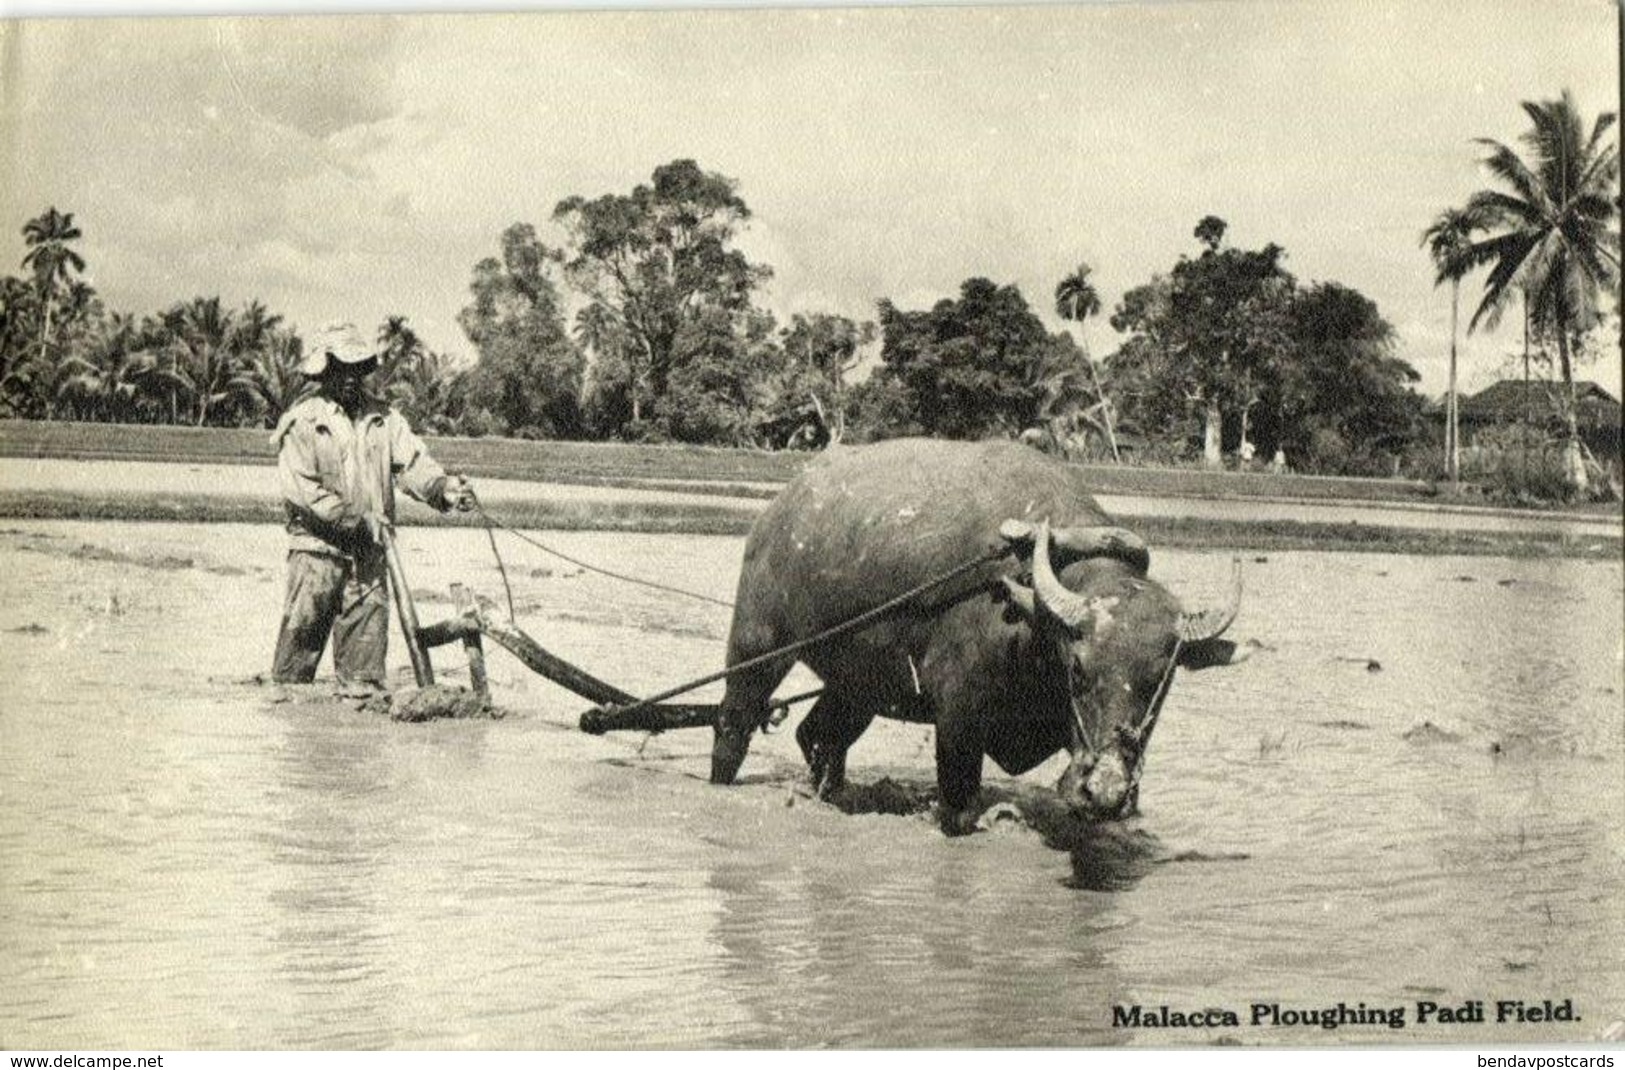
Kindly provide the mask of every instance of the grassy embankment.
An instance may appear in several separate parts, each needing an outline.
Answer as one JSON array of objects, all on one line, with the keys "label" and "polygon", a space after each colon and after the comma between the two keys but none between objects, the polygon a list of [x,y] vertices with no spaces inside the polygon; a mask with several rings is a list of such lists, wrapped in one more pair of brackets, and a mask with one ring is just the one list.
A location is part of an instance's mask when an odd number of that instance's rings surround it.
[{"label": "grassy embankment", "polygon": [[[678,491],[737,499],[768,499],[813,455],[703,447],[430,438],[430,449],[447,467],[475,478]],[[1376,511],[1368,524],[1140,517],[1133,524],[1153,545],[1258,550],[1313,549],[1445,554],[1499,554],[1617,558],[1622,550],[1619,537],[1574,539],[1557,534],[1403,529],[1385,525]],[[270,466],[275,456],[264,431],[0,421],[0,456],[10,457]],[[1090,478],[1099,494],[1202,499],[1369,502],[1375,505],[1473,504],[1443,500],[1435,486],[1421,482],[1128,467],[1092,467]],[[133,491],[90,494],[67,491],[25,492],[0,489],[0,516],[31,518],[275,522],[281,509],[270,492],[254,496],[202,489],[181,495]],[[741,502],[559,501],[504,501],[491,510],[502,523],[525,528],[735,534],[747,530],[755,510]],[[464,516],[451,522],[479,523]]]}]

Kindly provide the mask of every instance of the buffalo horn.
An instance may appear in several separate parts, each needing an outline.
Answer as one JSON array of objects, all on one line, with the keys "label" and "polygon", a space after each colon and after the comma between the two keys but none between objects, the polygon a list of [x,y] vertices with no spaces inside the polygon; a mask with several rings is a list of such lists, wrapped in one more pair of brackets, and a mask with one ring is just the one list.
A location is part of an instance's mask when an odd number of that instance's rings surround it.
[{"label": "buffalo horn", "polygon": [[1033,557],[1033,588],[1036,601],[1073,630],[1079,630],[1093,614],[1088,600],[1063,586],[1054,572],[1050,559],[1051,540],[1048,519],[1040,522],[1036,533]]},{"label": "buffalo horn", "polygon": [[1189,644],[1199,643],[1217,638],[1229,628],[1239,612],[1242,590],[1241,564],[1239,558],[1233,558],[1230,592],[1227,603],[1221,608],[1209,608],[1196,613],[1186,612],[1181,613],[1178,626],[1179,637],[1182,642]]}]

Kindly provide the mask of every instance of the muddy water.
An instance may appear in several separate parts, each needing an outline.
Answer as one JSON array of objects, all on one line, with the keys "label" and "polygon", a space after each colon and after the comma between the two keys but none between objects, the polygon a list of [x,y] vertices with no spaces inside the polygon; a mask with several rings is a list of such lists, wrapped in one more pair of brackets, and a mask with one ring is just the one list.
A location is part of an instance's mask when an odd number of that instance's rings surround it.
[{"label": "muddy water", "polygon": [[[1621,568],[1616,564],[1298,553],[1251,563],[1239,633],[1265,645],[1248,665],[1179,678],[1152,748],[1141,817],[1096,843],[1005,821],[983,835],[948,842],[924,816],[849,815],[805,799],[789,734],[758,740],[735,789],[708,787],[705,733],[591,739],[571,729],[583,705],[495,651],[490,668],[506,720],[405,725],[337,705],[282,703],[249,676],[268,664],[281,591],[279,533],[260,527],[13,523],[0,536],[0,668],[0,1042],[22,1048],[1051,1045],[1518,1041],[1592,1038],[1625,1013],[1625,755],[1622,751]],[[542,643],[632,691],[651,691],[718,665],[727,610],[615,583],[507,543],[519,619]],[[551,535],[560,549],[716,596],[731,597],[739,539]],[[1255,1002],[1314,1009],[1338,1002],[1405,1008],[1407,1027],[1113,1029],[1112,1004],[1247,1010]],[[441,591],[459,578],[501,599],[501,582],[478,534],[411,529],[402,538],[424,618],[450,613]],[[932,746],[926,729],[878,723],[852,753],[853,779],[930,786]],[[1582,1021],[1559,1025],[1417,1026],[1415,1002],[1570,998]],[[1194,601],[1223,585],[1223,558],[1165,552],[1155,572]],[[1037,800],[1059,771],[1052,765],[1016,782],[994,776],[992,797]],[[460,656],[445,649],[436,661],[453,678]]]}]

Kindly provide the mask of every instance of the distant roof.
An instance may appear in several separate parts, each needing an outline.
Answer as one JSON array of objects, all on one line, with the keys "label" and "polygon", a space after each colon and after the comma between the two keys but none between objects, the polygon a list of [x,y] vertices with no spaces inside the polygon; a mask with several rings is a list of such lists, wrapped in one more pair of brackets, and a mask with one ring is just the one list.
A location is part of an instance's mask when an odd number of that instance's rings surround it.
[{"label": "distant roof", "polygon": [[[1562,384],[1538,380],[1524,381],[1520,379],[1500,381],[1472,396],[1463,398],[1460,408],[1462,418],[1490,421],[1522,419],[1526,412],[1538,418],[1553,416],[1557,411],[1553,396],[1562,389]],[[1620,423],[1622,411],[1620,402],[1593,381],[1575,382],[1579,421],[1584,424]]]}]

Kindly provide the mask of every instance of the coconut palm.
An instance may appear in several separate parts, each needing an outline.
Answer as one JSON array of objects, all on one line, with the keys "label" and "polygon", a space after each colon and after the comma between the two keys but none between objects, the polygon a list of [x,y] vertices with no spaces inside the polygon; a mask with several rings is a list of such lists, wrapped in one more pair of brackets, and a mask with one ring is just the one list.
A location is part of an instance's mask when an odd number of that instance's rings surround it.
[{"label": "coconut palm", "polygon": [[612,307],[603,301],[595,301],[577,311],[573,332],[575,339],[595,357],[589,371],[591,378],[602,383],[606,369],[618,364],[626,365],[632,423],[641,421],[640,371],[633,358],[633,347],[622,320]]},{"label": "coconut palm", "polygon": [[57,389],[57,405],[71,410],[78,418],[114,422],[134,422],[140,418],[144,391],[156,366],[156,359],[144,349],[141,327],[132,315],[115,312],[100,324],[96,335],[80,354],[72,355],[61,363],[63,378]]},{"label": "coconut palm", "polygon": [[232,346],[238,353],[246,358],[271,341],[274,333],[282,325],[283,317],[279,314],[271,313],[263,303],[255,298],[245,306],[233,326]]},{"label": "coconut palm", "polygon": [[374,379],[374,388],[393,403],[399,404],[403,392],[412,389],[408,382],[413,365],[423,358],[424,349],[422,341],[403,315],[389,315],[381,326],[376,337],[378,347],[379,367]]},{"label": "coconut palm", "polygon": [[73,274],[85,270],[85,260],[67,244],[82,237],[82,232],[74,225],[72,213],[59,213],[53,206],[40,216],[26,222],[22,231],[28,250],[22,261],[23,268],[33,273],[43,308],[39,338],[39,355],[43,359],[49,342],[56,292],[59,285],[71,282]]},{"label": "coconut palm", "polygon": [[1422,234],[1421,243],[1428,251],[1437,270],[1435,286],[1450,282],[1452,290],[1451,326],[1446,413],[1446,431],[1445,454],[1447,474],[1452,485],[1459,484],[1459,420],[1457,380],[1458,362],[1457,343],[1461,281],[1475,266],[1469,253],[1475,237],[1482,229],[1484,221],[1477,213],[1461,208],[1450,208],[1442,211]]},{"label": "coconut palm", "polygon": [[220,297],[198,298],[172,308],[163,315],[177,347],[170,350],[171,386],[191,400],[189,420],[199,426],[207,425],[212,415],[218,418],[221,407],[234,398],[243,396],[240,374],[242,369],[233,344],[236,337],[235,316],[222,306]]},{"label": "coconut palm", "polygon": [[414,360],[404,366],[396,385],[398,390],[395,403],[413,426],[430,433],[445,434],[452,432],[463,412],[466,395],[467,369],[458,366],[452,358],[423,348]]},{"label": "coconut palm", "polygon": [[1100,382],[1099,375],[1089,351],[1085,329],[1088,318],[1099,314],[1103,308],[1098,293],[1089,278],[1093,268],[1081,261],[1076,270],[1061,280],[1055,289],[1056,313],[1065,321],[1078,323],[1080,345],[1098,404],[1098,410],[1114,460],[1120,460],[1115,434],[1111,403]]},{"label": "coconut palm", "polygon": [[300,367],[302,350],[301,340],[291,331],[273,328],[267,332],[260,346],[246,356],[245,364],[232,380],[231,390],[246,399],[260,415],[265,426],[274,426],[284,413],[303,397],[315,389],[315,384],[303,374]]},{"label": "coconut palm", "polygon": [[1565,464],[1571,488],[1583,493],[1587,483],[1578,434],[1571,352],[1571,340],[1597,322],[1600,293],[1613,289],[1619,278],[1620,237],[1617,229],[1618,148],[1602,144],[1617,115],[1601,113],[1587,135],[1571,94],[1566,89],[1558,100],[1521,104],[1533,126],[1521,138],[1528,155],[1523,157],[1501,141],[1478,139],[1489,152],[1481,163],[1505,189],[1482,189],[1469,199],[1467,209],[1482,216],[1488,236],[1474,242],[1466,253],[1473,265],[1490,265],[1483,298],[1469,323],[1470,333],[1481,324],[1493,328],[1506,308],[1527,293],[1530,323],[1538,336],[1555,337],[1564,385],[1566,433]]}]

